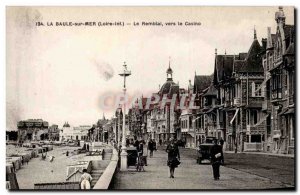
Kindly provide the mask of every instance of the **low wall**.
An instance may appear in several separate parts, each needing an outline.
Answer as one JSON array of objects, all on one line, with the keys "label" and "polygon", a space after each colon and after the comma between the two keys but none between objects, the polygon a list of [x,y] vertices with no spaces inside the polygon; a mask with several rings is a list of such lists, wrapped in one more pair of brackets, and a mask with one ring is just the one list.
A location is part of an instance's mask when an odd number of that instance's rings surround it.
[{"label": "low wall", "polygon": [[95,185],[93,189],[96,190],[105,190],[110,189],[116,172],[117,170],[117,166],[119,158],[118,157],[118,153],[114,148],[112,152],[112,157],[110,161],[110,162],[101,176]]},{"label": "low wall", "polygon": [[44,183],[34,184],[34,190],[80,190],[80,186],[79,182],[59,182],[57,183]]},{"label": "low wall", "polygon": [[256,142],[252,143],[249,143],[245,142],[244,145],[244,150],[245,152],[250,151],[258,152],[259,151],[263,151],[263,147],[262,143],[254,143]]}]

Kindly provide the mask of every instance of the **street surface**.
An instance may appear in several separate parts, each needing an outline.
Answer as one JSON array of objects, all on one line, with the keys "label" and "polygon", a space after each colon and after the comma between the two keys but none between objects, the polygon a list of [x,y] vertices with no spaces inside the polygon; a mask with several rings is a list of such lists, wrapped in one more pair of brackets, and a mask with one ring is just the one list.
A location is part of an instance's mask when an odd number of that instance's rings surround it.
[{"label": "street surface", "polygon": [[[225,166],[231,168],[239,170],[245,172],[268,178],[272,180],[277,181],[294,186],[294,158],[289,157],[275,156],[263,154],[251,153],[228,153],[224,153],[225,162]],[[182,152],[187,156],[191,158],[196,158],[197,155],[194,149],[181,149]]]},{"label": "street surface", "polygon": [[[271,174],[267,171],[265,171],[260,174],[269,173],[265,176],[258,176],[257,171],[251,174],[251,170],[256,168],[259,169],[263,168],[260,163],[250,164],[256,160],[251,156],[248,158],[237,158],[232,155],[236,154],[225,155],[226,166],[221,166],[220,171],[221,176],[220,180],[214,181],[212,174],[212,167],[208,164],[200,165],[196,163],[196,151],[192,149],[184,149],[180,148],[181,158],[181,164],[175,171],[175,178],[169,178],[169,169],[167,165],[167,154],[162,148],[154,153],[154,158],[148,158],[148,166],[145,166],[145,172],[137,172],[133,170],[126,172],[118,172],[114,184],[114,189],[167,189],[171,190],[178,189],[252,189],[266,189],[289,188],[293,188],[293,186],[281,181],[277,179],[277,176],[271,177]],[[248,165],[239,167],[237,163],[242,159],[242,163],[249,160]],[[272,163],[265,160],[265,165]],[[283,161],[291,161],[287,158],[284,158]],[[262,160],[258,160],[258,162],[264,162]],[[269,156],[265,159],[269,160]],[[281,169],[283,165],[278,167]],[[272,167],[277,165],[273,164]],[[282,162],[276,162],[279,164]],[[293,166],[290,163],[289,166]]]}]

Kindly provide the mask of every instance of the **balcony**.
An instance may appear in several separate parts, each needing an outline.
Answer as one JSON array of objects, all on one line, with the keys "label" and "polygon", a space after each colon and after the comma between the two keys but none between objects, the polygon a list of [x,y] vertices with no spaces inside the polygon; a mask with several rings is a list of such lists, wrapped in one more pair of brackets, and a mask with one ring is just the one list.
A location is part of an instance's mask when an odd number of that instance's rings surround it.
[{"label": "balcony", "polygon": [[252,133],[253,135],[253,133],[258,134],[264,133],[264,132],[266,129],[266,123],[265,121],[260,124],[256,126],[254,125],[247,125],[247,131],[248,133]]},{"label": "balcony", "polygon": [[227,128],[227,132],[225,133],[229,134],[232,134],[233,132],[233,128],[234,127],[230,126]]},{"label": "balcony", "polygon": [[197,128],[196,131],[196,133],[203,134],[205,134],[205,132],[203,128]]},{"label": "balcony", "polygon": [[294,97],[296,97],[292,94],[290,95],[289,96],[289,105],[294,105]]},{"label": "balcony", "polygon": [[276,58],[275,57],[274,63],[274,67],[276,67],[280,65],[283,61],[282,57],[280,56]]},{"label": "balcony", "polygon": [[271,96],[272,97],[271,101],[273,102],[278,101],[282,99],[282,94],[281,89],[277,89],[279,90],[273,90]]},{"label": "balcony", "polygon": [[241,98],[234,98],[234,103],[233,101],[234,106],[240,106],[241,104]]},{"label": "balcony", "polygon": [[281,137],[282,135],[280,130],[273,130],[273,139],[277,139]]},{"label": "balcony", "polygon": [[247,107],[252,108],[262,108],[262,104],[264,100],[264,97],[249,97],[248,99],[248,103]]}]

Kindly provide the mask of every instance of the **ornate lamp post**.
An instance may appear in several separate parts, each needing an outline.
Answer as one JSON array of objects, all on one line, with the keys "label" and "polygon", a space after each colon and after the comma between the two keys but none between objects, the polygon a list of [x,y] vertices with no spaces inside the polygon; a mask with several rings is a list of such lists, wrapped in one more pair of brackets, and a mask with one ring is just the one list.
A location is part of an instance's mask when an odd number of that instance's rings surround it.
[{"label": "ornate lamp post", "polygon": [[125,61],[124,63],[124,68],[123,72],[118,75],[122,76],[124,79],[123,90],[124,94],[123,111],[123,117],[122,134],[122,139],[121,156],[121,171],[126,171],[127,169],[127,156],[126,139],[125,124],[126,104],[125,100],[126,94],[126,77],[131,75],[131,71],[127,70],[127,66]]}]

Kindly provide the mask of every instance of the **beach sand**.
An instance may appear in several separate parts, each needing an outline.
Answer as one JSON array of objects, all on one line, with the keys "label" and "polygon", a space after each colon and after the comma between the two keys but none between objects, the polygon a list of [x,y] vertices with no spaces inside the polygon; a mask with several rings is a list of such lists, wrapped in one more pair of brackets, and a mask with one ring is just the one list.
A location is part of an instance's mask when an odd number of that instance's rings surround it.
[{"label": "beach sand", "polygon": [[[41,160],[41,153],[38,158],[33,158],[29,161],[28,165],[24,164],[21,169],[16,172],[16,174],[20,190],[21,189],[34,189],[34,183],[45,183],[64,182],[66,181],[67,173],[67,165],[75,164],[80,160],[84,160],[86,155],[82,154],[76,155],[71,153],[80,147],[58,146],[54,146],[52,151],[47,152],[47,157],[52,155],[55,157],[53,162],[50,162],[48,157],[46,160]],[[15,151],[23,151],[28,148],[16,148],[13,146],[7,145],[7,153],[11,153]],[[69,151],[69,156],[66,156],[66,151]]]}]

